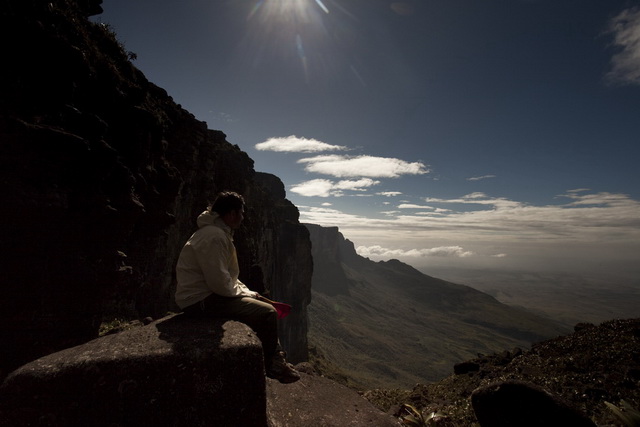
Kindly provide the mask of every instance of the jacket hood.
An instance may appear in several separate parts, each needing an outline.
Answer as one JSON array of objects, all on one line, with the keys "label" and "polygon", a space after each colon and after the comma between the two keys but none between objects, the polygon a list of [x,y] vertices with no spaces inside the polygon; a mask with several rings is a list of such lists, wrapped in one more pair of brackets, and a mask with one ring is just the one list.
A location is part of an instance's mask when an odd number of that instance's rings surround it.
[{"label": "jacket hood", "polygon": [[233,234],[231,228],[225,224],[220,215],[216,212],[209,212],[207,209],[198,216],[197,221],[198,228],[203,228],[203,227],[211,225],[219,227],[227,233],[231,235]]}]

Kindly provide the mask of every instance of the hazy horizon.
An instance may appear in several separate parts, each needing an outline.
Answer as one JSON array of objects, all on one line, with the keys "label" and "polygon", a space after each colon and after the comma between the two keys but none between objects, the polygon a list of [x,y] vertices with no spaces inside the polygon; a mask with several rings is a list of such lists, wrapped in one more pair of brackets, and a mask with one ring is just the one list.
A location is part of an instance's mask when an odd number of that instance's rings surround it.
[{"label": "hazy horizon", "polygon": [[416,268],[424,274],[451,282],[468,286],[489,294],[502,303],[524,309],[551,319],[571,329],[577,323],[585,322],[597,324],[614,319],[636,318],[640,317],[640,274],[632,276],[607,272],[594,274],[557,271],[543,271],[512,269],[471,269],[428,267],[430,268]]}]

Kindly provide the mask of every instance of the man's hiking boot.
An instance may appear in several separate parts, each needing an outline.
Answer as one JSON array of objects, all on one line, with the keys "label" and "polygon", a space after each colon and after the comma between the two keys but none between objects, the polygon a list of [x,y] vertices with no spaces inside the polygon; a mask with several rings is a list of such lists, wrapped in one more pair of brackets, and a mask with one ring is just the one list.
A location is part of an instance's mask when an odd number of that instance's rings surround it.
[{"label": "man's hiking boot", "polygon": [[290,363],[286,362],[284,351],[277,351],[272,359],[271,364],[266,370],[267,377],[275,379],[284,384],[296,382],[300,379],[300,375]]}]

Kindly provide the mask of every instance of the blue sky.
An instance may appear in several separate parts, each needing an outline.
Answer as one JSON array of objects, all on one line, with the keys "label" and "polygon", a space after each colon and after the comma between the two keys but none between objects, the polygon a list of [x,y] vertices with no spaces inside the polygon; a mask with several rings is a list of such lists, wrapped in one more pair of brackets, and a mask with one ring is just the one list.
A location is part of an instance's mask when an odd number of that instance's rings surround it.
[{"label": "blue sky", "polygon": [[250,155],[257,170],[275,174],[284,181],[288,198],[300,209],[301,221],[338,227],[363,255],[376,260],[398,258],[429,273],[429,268],[487,268],[637,274],[640,262],[640,81],[640,5],[635,1],[509,0],[405,0],[104,0],[104,13],[92,20],[110,24],[127,50],[137,53],[136,64],[152,82],[166,89],[177,102]]}]

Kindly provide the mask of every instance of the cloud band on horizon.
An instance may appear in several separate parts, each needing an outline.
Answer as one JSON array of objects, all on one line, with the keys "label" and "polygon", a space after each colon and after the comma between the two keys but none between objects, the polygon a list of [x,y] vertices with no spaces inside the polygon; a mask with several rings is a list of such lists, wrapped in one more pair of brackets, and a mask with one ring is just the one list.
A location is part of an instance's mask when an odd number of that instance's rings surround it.
[{"label": "cloud band on horizon", "polygon": [[640,202],[624,194],[606,193],[587,193],[587,189],[577,189],[559,195],[564,201],[558,204],[538,206],[502,198],[492,198],[479,192],[453,199],[429,199],[432,204],[462,205],[466,208],[474,204],[478,206],[470,210],[446,210],[406,214],[401,211],[408,209],[427,209],[428,206],[401,204],[398,211],[387,211],[384,218],[349,214],[335,209],[300,206],[301,221],[326,226],[338,226],[345,236],[357,243],[358,253],[375,259],[394,258],[467,259],[493,259],[495,263],[513,259],[512,253],[518,252],[520,259],[544,259],[562,265],[572,257],[587,256],[591,266],[597,266],[613,254],[618,259],[633,260],[640,240],[640,220],[637,216]]},{"label": "cloud band on horizon", "polygon": [[408,250],[398,249],[393,249],[385,248],[379,245],[375,245],[371,246],[360,246],[356,248],[356,252],[363,257],[382,257],[386,258],[401,257],[457,257],[462,258],[474,255],[473,252],[464,250],[461,246],[444,246],[425,249],[412,249]]}]

